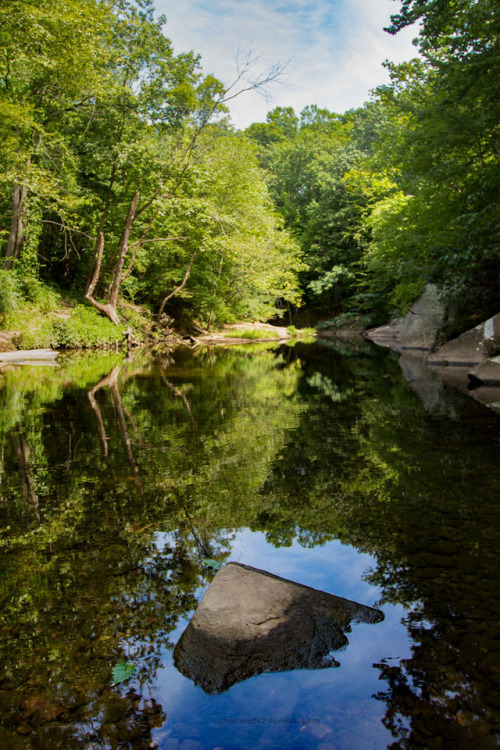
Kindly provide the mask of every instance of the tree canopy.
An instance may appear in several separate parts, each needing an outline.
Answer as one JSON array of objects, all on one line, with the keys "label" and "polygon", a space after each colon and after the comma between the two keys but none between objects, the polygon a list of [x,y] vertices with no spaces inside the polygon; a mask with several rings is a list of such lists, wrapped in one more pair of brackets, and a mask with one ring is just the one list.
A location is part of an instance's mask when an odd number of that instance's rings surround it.
[{"label": "tree canopy", "polygon": [[264,179],[246,139],[236,137],[226,119],[227,102],[249,88],[259,87],[278,74],[277,68],[254,80],[246,62],[229,85],[202,73],[200,58],[195,52],[176,54],[164,32],[165,18],[156,18],[151,0],[112,3],[87,0],[14,2],[0,10],[0,118],[3,220],[0,229],[5,271],[13,270],[22,281],[40,277],[86,297],[87,302],[117,325],[120,296],[149,305],[155,313],[188,272],[193,277],[183,287],[183,305],[206,323],[247,314],[271,315],[276,298],[299,300],[296,272],[300,265],[295,248],[269,198]]},{"label": "tree canopy", "polygon": [[367,325],[405,311],[429,280],[439,283],[447,296],[488,313],[498,310],[500,269],[499,155],[500,151],[499,22],[492,0],[403,0],[386,30],[392,35],[415,23],[417,58],[398,65],[387,62],[391,82],[374,90],[371,101],[359,109],[337,114],[312,103],[297,114],[292,107],[274,107],[265,120],[237,133],[229,121],[227,105],[237,95],[275,78],[279,69],[252,80],[247,61],[229,84],[203,73],[197,52],[177,54],[164,32],[165,18],[156,18],[151,0],[108,2],[96,0],[13,0],[0,8],[0,243],[4,266],[0,308],[7,309],[16,296],[33,295],[40,282],[54,284],[118,324],[121,300],[144,305],[155,315],[188,315],[208,326],[241,318],[270,318],[280,309],[305,303],[318,317],[361,316]]}]

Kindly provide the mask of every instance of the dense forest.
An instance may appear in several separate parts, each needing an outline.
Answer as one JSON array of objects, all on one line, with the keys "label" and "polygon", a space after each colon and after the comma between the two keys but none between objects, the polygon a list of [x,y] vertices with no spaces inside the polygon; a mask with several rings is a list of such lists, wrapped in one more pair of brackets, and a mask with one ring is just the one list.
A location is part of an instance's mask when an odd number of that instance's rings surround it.
[{"label": "dense forest", "polygon": [[[242,63],[229,84],[204,73],[197,53],[175,54],[164,17],[157,17],[151,0],[12,0],[0,7],[0,254],[0,313],[3,327],[22,330],[30,318],[25,344],[44,345],[96,344],[114,338],[118,323],[139,324],[139,310],[161,323],[163,313],[179,321],[194,320],[208,328],[239,319],[267,319],[305,307],[318,319],[345,321],[355,317],[368,326],[405,311],[430,280],[439,283],[446,297],[469,314],[497,312],[500,299],[500,249],[499,218],[500,89],[499,18],[492,0],[402,0],[386,31],[392,35],[413,23],[417,35],[415,59],[397,66],[387,61],[391,83],[379,87],[365,106],[339,115],[312,104],[299,113],[279,106],[268,113],[267,120],[239,132],[230,124],[228,102],[279,77],[279,67],[254,77],[249,61]],[[56,317],[61,308],[71,309],[71,317]]]}]

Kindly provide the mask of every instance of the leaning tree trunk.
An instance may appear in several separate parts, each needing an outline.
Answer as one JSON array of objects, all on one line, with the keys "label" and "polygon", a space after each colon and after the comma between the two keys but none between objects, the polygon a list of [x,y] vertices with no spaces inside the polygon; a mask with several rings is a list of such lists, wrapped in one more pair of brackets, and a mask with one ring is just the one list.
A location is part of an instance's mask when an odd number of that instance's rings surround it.
[{"label": "leaning tree trunk", "polygon": [[124,229],[119,255],[113,271],[113,278],[109,298],[109,304],[116,308],[120,286],[122,279],[122,275],[125,259],[128,249],[129,237],[135,218],[140,193],[136,192],[130,206]]},{"label": "leaning tree trunk", "polygon": [[119,319],[116,310],[118,295],[122,279],[122,275],[125,259],[127,253],[130,234],[135,218],[140,193],[136,192],[131,202],[122,235],[119,253],[113,272],[107,300],[104,304],[99,302],[93,297],[94,290],[100,275],[104,246],[104,235],[102,229],[100,229],[98,239],[96,263],[94,272],[86,293],[85,297],[92,306],[111,320],[115,325],[119,325]]},{"label": "leaning tree trunk", "polygon": [[115,179],[117,166],[115,161],[112,167],[109,183],[107,189],[104,207],[101,216],[99,228],[94,247],[94,251],[92,261],[93,270],[89,275],[87,282],[85,293],[85,297],[92,296],[95,288],[100,276],[104,245],[104,226],[108,215],[112,191]]}]

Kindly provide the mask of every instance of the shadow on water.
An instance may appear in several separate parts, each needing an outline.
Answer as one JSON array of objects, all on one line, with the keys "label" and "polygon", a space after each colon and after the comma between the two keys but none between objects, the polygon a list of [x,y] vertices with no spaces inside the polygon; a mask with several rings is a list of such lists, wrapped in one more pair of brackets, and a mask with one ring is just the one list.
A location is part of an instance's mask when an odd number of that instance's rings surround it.
[{"label": "shadow on water", "polygon": [[[406,383],[396,357],[364,342],[354,349],[341,342],[323,344],[172,352],[153,358],[140,353],[127,362],[114,354],[70,357],[48,373],[37,367],[4,369],[0,391],[0,621],[2,652],[0,679],[0,746],[11,748],[189,748],[275,748],[496,748],[500,730],[499,545],[499,416],[439,383],[424,391],[415,365],[407,363]],[[258,710],[275,676],[263,673],[229,689],[224,696],[206,695],[173,669],[172,651],[213,576],[205,561],[228,562],[244,528],[252,540],[265,536],[266,554],[275,566],[300,546],[304,584],[310,569],[325,591],[352,599],[329,562],[313,569],[314,552],[322,545],[329,554],[340,540],[347,555],[369,561],[364,577],[368,604],[389,612],[404,606],[404,620],[389,618],[375,627],[385,634],[377,655],[369,664],[361,654],[366,631],[349,645],[345,655],[360,653],[351,683],[346,668],[283,673],[289,695],[300,693],[317,725],[290,720],[270,727],[243,722]],[[111,669],[122,660],[132,660],[137,670],[127,683],[112,685]],[[403,658],[393,645],[403,631],[411,647]],[[210,718],[223,705],[233,718],[223,725]],[[178,690],[175,696],[162,688],[164,674]],[[199,718],[190,715],[187,700],[198,700]],[[373,690],[371,674],[380,680]]]}]

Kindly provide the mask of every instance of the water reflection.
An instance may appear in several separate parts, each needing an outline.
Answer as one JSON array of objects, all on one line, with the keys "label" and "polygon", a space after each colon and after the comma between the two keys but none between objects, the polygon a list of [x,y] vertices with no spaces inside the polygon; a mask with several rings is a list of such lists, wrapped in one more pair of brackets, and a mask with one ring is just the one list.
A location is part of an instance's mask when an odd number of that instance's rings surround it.
[{"label": "water reflection", "polygon": [[[397,359],[368,345],[354,351],[325,345],[168,354],[156,361],[140,353],[130,361],[104,355],[68,359],[60,369],[25,368],[3,371],[0,392],[0,514],[2,670],[0,674],[1,746],[10,748],[147,747],[191,739],[205,746],[316,747],[331,740],[335,747],[495,748],[500,727],[498,605],[496,592],[499,575],[498,417],[448,389],[434,396],[429,413],[402,378]],[[270,555],[299,541],[306,570],[310,551],[335,539],[373,558],[365,580],[378,591],[379,606],[404,605],[408,611],[404,626],[412,638],[412,653],[403,659],[392,648],[397,626],[391,618],[377,626],[387,635],[375,668],[382,681],[375,700],[360,683],[347,707],[326,709],[326,694],[337,685],[303,673],[284,677],[291,696],[298,683],[309,688],[302,710],[318,717],[318,725],[247,726],[200,724],[196,740],[183,722],[181,705],[175,709],[156,687],[174,646],[211,577],[202,559],[229,560],[236,530],[243,528],[265,533]],[[228,691],[228,705],[236,718],[244,712],[237,698],[245,684],[245,715],[256,710],[274,676],[262,675]],[[112,687],[111,668],[122,659],[132,659],[138,668],[132,681]],[[358,706],[364,713],[354,739],[348,733]],[[385,730],[373,719],[383,706]],[[335,584],[318,587],[337,592]],[[169,542],[159,546],[159,533]]]}]

